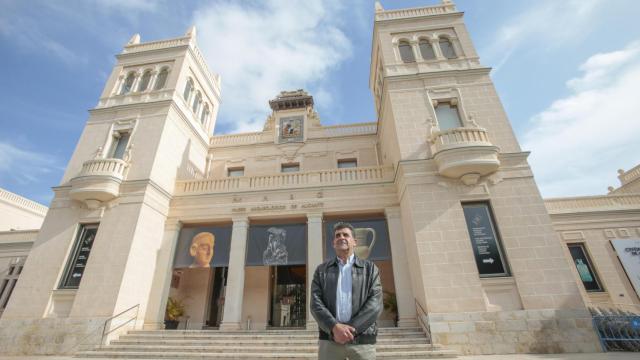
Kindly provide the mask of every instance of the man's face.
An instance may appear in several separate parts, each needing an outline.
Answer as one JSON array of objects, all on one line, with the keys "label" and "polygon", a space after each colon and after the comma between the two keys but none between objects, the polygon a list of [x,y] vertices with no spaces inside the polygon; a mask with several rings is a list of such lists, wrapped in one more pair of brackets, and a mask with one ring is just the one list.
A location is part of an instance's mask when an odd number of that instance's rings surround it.
[{"label": "man's face", "polygon": [[336,252],[336,253],[348,251],[349,254],[353,253],[356,245],[356,242],[349,228],[343,228],[335,231],[334,236],[333,242],[333,246]]},{"label": "man's face", "polygon": [[213,255],[213,250],[211,242],[208,238],[203,237],[195,240],[191,246],[191,253],[194,258],[194,264],[200,267],[208,267]]}]

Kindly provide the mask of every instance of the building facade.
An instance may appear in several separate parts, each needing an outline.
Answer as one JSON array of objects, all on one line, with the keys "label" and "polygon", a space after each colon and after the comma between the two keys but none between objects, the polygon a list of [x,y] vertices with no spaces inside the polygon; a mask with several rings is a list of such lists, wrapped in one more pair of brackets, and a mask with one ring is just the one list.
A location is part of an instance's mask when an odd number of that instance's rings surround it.
[{"label": "building facade", "polygon": [[[195,27],[179,38],[143,43],[136,34],[124,48],[87,123],[27,259],[0,322],[0,347],[6,353],[65,353],[81,342],[99,341],[104,321],[123,312],[136,311],[135,328],[163,329],[168,298],[184,304],[183,326],[194,329],[210,328],[224,330],[317,327],[308,310],[310,279],[316,266],[332,256],[331,225],[343,219],[356,225],[357,254],[377,262],[387,299],[395,298],[398,310],[384,312],[382,326],[423,326],[434,342],[465,353],[565,352],[600,350],[587,306],[595,302],[638,304],[637,293],[624,281],[611,280],[620,269],[606,262],[590,264],[608,287],[607,296],[586,291],[564,235],[579,232],[582,223],[567,221],[552,199],[545,204],[496,92],[486,67],[481,64],[459,12],[450,0],[436,6],[388,11],[376,4],[369,85],[374,95],[377,117],[376,122],[323,127],[311,95],[302,90],[280,92],[269,104],[272,110],[261,132],[212,136],[221,99],[220,78],[209,70],[197,46]],[[629,195],[635,207],[624,225],[607,225],[607,229],[639,229],[636,195]],[[583,234],[592,257],[599,256],[588,235]]]}]

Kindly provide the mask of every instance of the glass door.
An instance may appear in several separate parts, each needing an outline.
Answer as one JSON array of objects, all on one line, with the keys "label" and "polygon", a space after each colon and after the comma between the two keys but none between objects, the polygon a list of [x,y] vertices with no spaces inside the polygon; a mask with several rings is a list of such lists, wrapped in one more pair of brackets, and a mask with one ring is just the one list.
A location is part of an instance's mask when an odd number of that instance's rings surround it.
[{"label": "glass door", "polygon": [[296,265],[294,266],[271,266],[271,281],[270,292],[271,296],[270,309],[270,318],[269,325],[272,327],[306,327],[306,265]]}]

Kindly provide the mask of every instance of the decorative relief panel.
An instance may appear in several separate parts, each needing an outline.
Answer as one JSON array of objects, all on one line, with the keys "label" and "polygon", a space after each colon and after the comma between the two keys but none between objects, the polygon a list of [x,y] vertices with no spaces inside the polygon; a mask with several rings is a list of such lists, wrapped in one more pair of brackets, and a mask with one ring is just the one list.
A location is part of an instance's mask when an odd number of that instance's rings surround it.
[{"label": "decorative relief panel", "polygon": [[584,240],[585,238],[584,233],[581,231],[565,231],[561,233],[563,240],[567,241],[580,240]]},{"label": "decorative relief panel", "polygon": [[614,229],[605,229],[604,232],[604,236],[607,238],[614,238],[616,237],[616,233]]}]

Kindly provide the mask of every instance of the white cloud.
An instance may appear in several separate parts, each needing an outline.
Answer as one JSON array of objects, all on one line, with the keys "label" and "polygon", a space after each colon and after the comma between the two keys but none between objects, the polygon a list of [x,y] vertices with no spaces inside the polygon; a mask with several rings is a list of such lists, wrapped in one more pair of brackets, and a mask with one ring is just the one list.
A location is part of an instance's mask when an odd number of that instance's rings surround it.
[{"label": "white cloud", "polygon": [[572,91],[569,96],[555,101],[546,109],[531,119],[533,127],[524,135],[523,148],[532,151],[530,161],[543,195],[548,196],[575,195],[585,195],[605,192],[608,185],[617,185],[615,169],[633,166],[639,162],[640,146],[640,122],[637,117],[640,112],[640,103],[637,98],[640,93],[640,42],[633,42],[622,50],[594,55],[581,65],[582,76],[568,81],[567,86]]},{"label": "white cloud", "polygon": [[9,179],[21,184],[25,184],[40,181],[43,177],[48,176],[53,172],[61,169],[57,161],[53,156],[43,153],[35,152],[18,148],[10,143],[0,140],[0,174],[2,178]]},{"label": "white cloud", "polygon": [[263,2],[238,3],[234,2],[225,2],[210,4],[196,11],[195,20],[199,36],[198,42],[206,57],[211,70],[221,75],[222,83],[222,105],[218,125],[232,131],[253,131],[261,129],[269,112],[268,101],[284,90],[294,90],[299,88],[312,89],[326,99],[325,93],[330,93],[323,81],[334,68],[351,55],[351,45],[341,28],[344,20],[343,2],[336,0],[322,1],[318,0],[300,1],[270,0]]},{"label": "white cloud", "polygon": [[488,47],[482,51],[484,57],[486,57],[489,63],[497,64],[494,68],[494,75],[508,61],[512,54],[524,46],[534,47],[539,50],[543,50],[559,46],[578,37],[586,35],[591,27],[593,18],[597,16],[599,7],[606,4],[606,0],[569,0],[565,1],[549,0],[532,2],[530,7],[524,9],[520,15],[514,16],[510,22],[500,27]]}]

